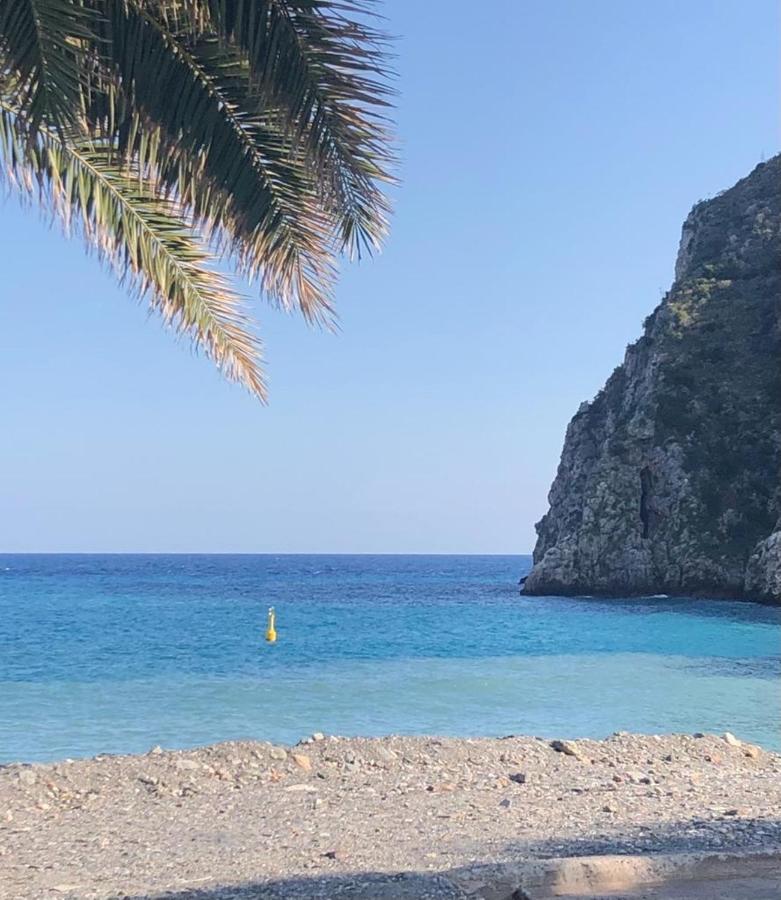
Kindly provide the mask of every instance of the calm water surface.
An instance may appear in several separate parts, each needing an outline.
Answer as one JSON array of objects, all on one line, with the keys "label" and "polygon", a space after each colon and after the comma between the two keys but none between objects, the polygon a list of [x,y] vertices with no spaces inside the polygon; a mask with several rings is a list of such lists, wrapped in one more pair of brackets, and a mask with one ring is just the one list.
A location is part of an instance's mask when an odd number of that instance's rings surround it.
[{"label": "calm water surface", "polygon": [[[604,736],[614,730],[661,731],[729,731],[781,750],[777,694],[781,681],[781,609],[750,604],[665,598],[609,600],[518,597],[516,582],[529,569],[529,557],[491,556],[0,556],[0,761],[57,759],[106,752],[140,752],[155,744],[178,748],[244,736],[290,743],[315,730],[340,734],[430,733],[464,735]],[[262,640],[267,606],[277,607],[279,642],[271,647]]]}]

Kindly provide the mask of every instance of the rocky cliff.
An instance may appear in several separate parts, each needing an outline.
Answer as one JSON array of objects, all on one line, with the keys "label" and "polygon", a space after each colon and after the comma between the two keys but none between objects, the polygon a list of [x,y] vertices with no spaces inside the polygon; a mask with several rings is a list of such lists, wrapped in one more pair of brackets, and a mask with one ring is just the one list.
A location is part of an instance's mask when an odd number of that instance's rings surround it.
[{"label": "rocky cliff", "polygon": [[593,401],[582,405],[568,427],[558,472],[549,494],[550,509],[538,524],[533,569],[524,586],[525,593],[631,595],[659,593],[746,598],[781,603],[781,159],[781,155],[763,164],[729,190],[694,207],[684,224],[672,288],[646,322],[643,336],[627,350],[625,358]]}]

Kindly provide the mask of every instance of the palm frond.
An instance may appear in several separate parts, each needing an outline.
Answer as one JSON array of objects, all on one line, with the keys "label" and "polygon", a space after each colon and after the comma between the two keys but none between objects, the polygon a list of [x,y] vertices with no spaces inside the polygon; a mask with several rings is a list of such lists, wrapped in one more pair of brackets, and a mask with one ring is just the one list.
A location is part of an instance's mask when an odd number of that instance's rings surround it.
[{"label": "palm frond", "polygon": [[0,147],[11,182],[26,192],[37,192],[40,200],[61,218],[66,228],[75,227],[94,250],[118,272],[121,280],[129,279],[139,296],[146,296],[168,325],[191,336],[231,380],[238,381],[264,401],[267,393],[260,367],[259,346],[248,327],[241,300],[230,288],[223,277],[210,268],[211,258],[172,201],[158,198],[139,177],[118,166],[113,150],[73,135],[64,143],[57,133],[40,127],[37,140],[31,144],[18,124],[19,110],[6,100],[0,100]]},{"label": "palm frond", "polygon": [[[324,203],[337,218],[344,247],[353,253],[379,248],[387,229],[388,202],[380,185],[394,181],[391,172],[395,157],[386,114],[394,96],[389,81],[387,38],[370,24],[374,17],[374,4],[369,0],[201,0],[201,28],[216,28],[223,41],[239,47],[247,54],[251,78],[261,94],[285,111],[287,119],[319,173]],[[176,0],[162,0],[163,8]]]},{"label": "palm frond", "polygon": [[331,323],[335,259],[340,251],[358,255],[378,248],[386,231],[389,207],[385,192],[395,160],[386,114],[392,102],[386,40],[376,25],[374,0],[0,0],[0,147],[11,179],[72,225],[178,329],[188,332],[228,373],[262,398],[266,393],[258,367],[258,352],[236,295],[213,267],[216,257],[230,260],[244,275],[260,281],[261,293],[273,302],[300,309],[308,320]]},{"label": "palm frond", "polygon": [[82,113],[82,89],[85,81],[86,57],[95,38],[95,14],[89,7],[71,0],[3,0],[0,4],[0,45],[3,49],[4,66],[12,71],[17,80],[17,100],[25,126],[33,137],[44,119],[52,127],[62,129],[75,126]]},{"label": "palm frond", "polygon": [[[239,55],[208,37],[192,43],[134,0],[113,0],[111,17],[111,54],[122,83],[131,93],[130,108],[143,116],[148,125],[125,129],[137,142],[132,151],[140,155],[143,167],[160,172],[163,185],[190,206],[197,218],[211,233],[222,230],[242,270],[252,277],[260,276],[263,292],[287,307],[297,305],[308,319],[321,321],[330,318],[334,268],[328,217],[323,213],[310,169],[263,108],[257,96],[248,90],[248,72]],[[149,124],[158,128],[152,141]]]}]

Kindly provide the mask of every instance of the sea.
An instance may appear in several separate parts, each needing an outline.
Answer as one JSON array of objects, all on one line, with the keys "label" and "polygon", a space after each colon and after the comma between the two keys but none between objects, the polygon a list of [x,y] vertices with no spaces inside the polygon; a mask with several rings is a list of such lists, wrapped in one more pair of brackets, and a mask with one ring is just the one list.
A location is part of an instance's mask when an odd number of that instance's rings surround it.
[{"label": "sea", "polygon": [[[517,580],[531,568],[529,556],[259,555],[5,555],[0,555],[0,761],[46,761],[108,753],[145,752],[155,745],[177,749],[238,738],[293,743],[313,732],[347,735],[423,734],[469,736],[604,737],[617,730],[645,732],[732,732],[743,739],[781,751],[778,696],[781,685],[781,609],[744,602],[698,600],[668,596],[616,599],[519,596]],[[264,640],[267,610],[276,609],[278,638],[273,645]]]}]

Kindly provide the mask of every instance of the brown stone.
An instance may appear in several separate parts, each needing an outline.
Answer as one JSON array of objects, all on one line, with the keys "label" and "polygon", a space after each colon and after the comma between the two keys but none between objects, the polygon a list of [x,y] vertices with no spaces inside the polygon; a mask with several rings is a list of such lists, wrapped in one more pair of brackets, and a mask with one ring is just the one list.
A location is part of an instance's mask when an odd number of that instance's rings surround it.
[{"label": "brown stone", "polygon": [[312,771],[312,764],[311,759],[308,755],[296,753],[292,753],[291,757],[293,761],[298,767],[307,772]]}]

